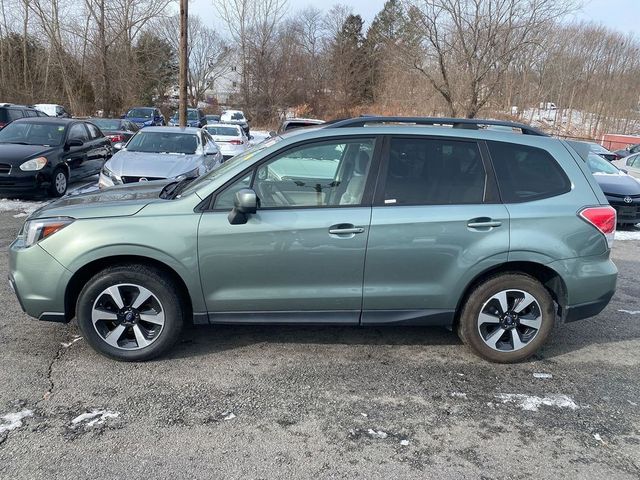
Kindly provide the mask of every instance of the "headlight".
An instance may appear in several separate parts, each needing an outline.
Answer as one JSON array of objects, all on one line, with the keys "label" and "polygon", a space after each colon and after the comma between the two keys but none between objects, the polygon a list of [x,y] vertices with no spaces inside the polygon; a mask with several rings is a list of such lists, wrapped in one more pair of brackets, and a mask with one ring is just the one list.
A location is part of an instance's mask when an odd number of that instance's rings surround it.
[{"label": "headlight", "polygon": [[123,183],[121,178],[110,170],[105,165],[102,169],[100,174],[99,183],[99,187],[102,188],[112,186]]},{"label": "headlight", "polygon": [[144,125],[151,125],[153,122],[153,120],[151,119],[146,121],[145,120]]},{"label": "headlight", "polygon": [[27,248],[48,237],[74,222],[75,219],[68,217],[53,217],[55,218],[50,218],[30,220],[25,223],[19,235],[23,242],[24,248]]},{"label": "headlight", "polygon": [[21,164],[19,168],[23,171],[36,171],[40,170],[45,167],[48,161],[46,157],[40,157],[33,159],[29,160]]}]

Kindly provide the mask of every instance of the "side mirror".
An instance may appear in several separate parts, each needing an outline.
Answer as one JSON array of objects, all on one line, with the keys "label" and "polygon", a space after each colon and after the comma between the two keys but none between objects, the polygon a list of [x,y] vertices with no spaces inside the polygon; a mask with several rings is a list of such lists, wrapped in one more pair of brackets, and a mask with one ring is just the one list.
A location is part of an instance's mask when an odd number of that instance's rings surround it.
[{"label": "side mirror", "polygon": [[78,139],[71,139],[66,142],[66,146],[67,148],[74,147],[81,147],[85,144],[84,143],[82,140]]},{"label": "side mirror", "polygon": [[229,223],[233,225],[244,224],[248,222],[248,215],[257,213],[258,201],[257,195],[254,190],[246,188],[240,190],[235,194],[234,207],[228,217]]},{"label": "side mirror", "polygon": [[628,170],[624,169],[621,169],[619,170],[626,174],[628,174]]},{"label": "side mirror", "polygon": [[114,151],[119,151],[124,149],[125,145],[125,143],[123,142],[116,142],[118,143],[113,144],[112,148],[113,146]]},{"label": "side mirror", "polygon": [[204,154],[208,156],[211,155],[215,155],[218,153],[218,149],[214,146],[210,144],[206,144],[204,148]]},{"label": "side mirror", "polygon": [[275,131],[270,131],[269,134],[270,137],[275,137],[277,135]]}]

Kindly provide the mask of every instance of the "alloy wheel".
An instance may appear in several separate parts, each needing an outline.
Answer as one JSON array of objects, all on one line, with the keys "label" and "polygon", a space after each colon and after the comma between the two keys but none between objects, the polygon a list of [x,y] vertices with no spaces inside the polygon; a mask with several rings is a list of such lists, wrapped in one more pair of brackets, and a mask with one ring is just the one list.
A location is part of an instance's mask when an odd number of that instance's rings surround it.
[{"label": "alloy wheel", "polygon": [[511,289],[501,291],[492,296],[481,308],[477,321],[477,328],[484,343],[492,349],[503,352],[517,351],[529,344],[537,335],[542,325],[542,310],[538,301],[533,295],[522,290]]},{"label": "alloy wheel", "polygon": [[61,195],[64,194],[67,188],[67,179],[65,173],[61,171],[59,171],[56,175],[54,180],[55,182],[55,186],[57,193]]},{"label": "alloy wheel", "polygon": [[97,297],[92,308],[92,321],[94,328],[103,341],[115,348],[126,350],[138,350],[149,346],[159,338],[165,323],[165,310],[155,294],[146,288],[135,284],[118,284],[107,288]]}]

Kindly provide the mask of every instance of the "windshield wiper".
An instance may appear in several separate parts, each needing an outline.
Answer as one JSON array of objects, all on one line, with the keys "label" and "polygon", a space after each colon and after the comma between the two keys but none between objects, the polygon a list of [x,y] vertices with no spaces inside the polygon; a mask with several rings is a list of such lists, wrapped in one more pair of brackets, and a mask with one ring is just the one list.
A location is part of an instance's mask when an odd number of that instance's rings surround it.
[{"label": "windshield wiper", "polygon": [[168,184],[163,188],[160,194],[160,198],[167,199],[174,199],[178,195],[185,189],[188,184],[195,180],[195,178],[186,178],[179,181]]}]

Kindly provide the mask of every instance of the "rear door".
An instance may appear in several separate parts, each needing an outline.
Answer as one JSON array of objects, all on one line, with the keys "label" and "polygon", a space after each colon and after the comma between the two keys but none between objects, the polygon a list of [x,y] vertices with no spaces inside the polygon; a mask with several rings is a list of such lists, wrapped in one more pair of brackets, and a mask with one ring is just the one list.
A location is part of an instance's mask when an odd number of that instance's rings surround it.
[{"label": "rear door", "polygon": [[[282,151],[242,174],[219,192],[215,198],[212,210],[204,213],[200,222],[198,236],[198,251],[202,286],[212,322],[300,322],[357,324],[361,315],[362,283],[367,237],[371,212],[371,186],[366,183],[373,168],[375,138],[349,138],[307,143]],[[262,203],[256,214],[250,215],[247,224],[230,225],[228,215],[233,206],[234,195],[239,189],[253,187]]]},{"label": "rear door", "polygon": [[87,174],[99,173],[109,156],[111,149],[110,142],[95,125],[86,122],[85,126],[87,127],[89,134],[89,144],[90,146],[87,151]]},{"label": "rear door", "polygon": [[499,201],[495,180],[484,146],[474,141],[463,139],[416,136],[395,136],[387,139],[383,155],[383,163],[372,213],[365,269],[362,323],[450,324],[464,288],[480,272],[507,260],[509,245],[509,219],[507,209]]}]

